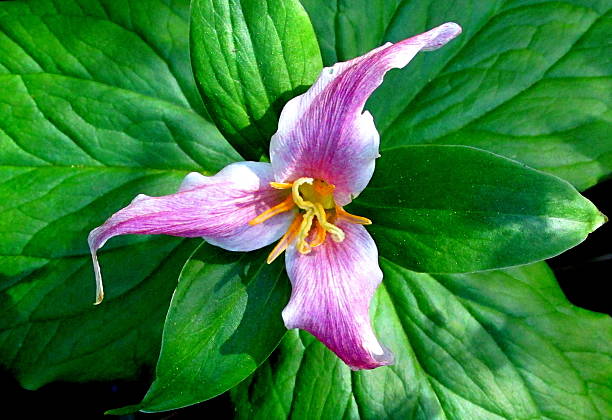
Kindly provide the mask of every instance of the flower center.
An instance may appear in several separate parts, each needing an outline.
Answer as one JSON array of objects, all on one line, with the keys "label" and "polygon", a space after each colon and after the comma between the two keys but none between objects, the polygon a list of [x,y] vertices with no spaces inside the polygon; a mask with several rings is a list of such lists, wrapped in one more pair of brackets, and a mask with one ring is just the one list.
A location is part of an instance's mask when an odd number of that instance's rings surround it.
[{"label": "flower center", "polygon": [[[294,202],[302,214],[302,219],[297,236],[297,248],[300,253],[305,254],[310,253],[312,246],[317,246],[323,243],[327,233],[331,233],[332,239],[336,242],[342,242],[345,237],[344,232],[334,224],[328,221],[328,216],[335,217],[335,203],[333,197],[334,186],[321,180],[315,180],[311,178],[300,178],[292,184],[292,197]],[[311,244],[305,239],[309,236],[315,217],[317,218],[315,237]]]},{"label": "flower center", "polygon": [[352,223],[363,224],[372,224],[369,219],[350,214],[335,203],[333,194],[335,186],[324,181],[324,180],[302,177],[291,183],[282,183],[270,182],[271,186],[276,189],[291,189],[291,194],[282,202],[264,212],[249,222],[252,226],[261,223],[278,214],[297,208],[297,215],[286,233],[277,244],[268,257],[267,262],[270,263],[281,254],[291,243],[296,242],[296,249],[303,254],[308,254],[315,247],[324,243],[328,232],[335,242],[342,242],[345,238],[345,232],[333,223],[340,218]]}]

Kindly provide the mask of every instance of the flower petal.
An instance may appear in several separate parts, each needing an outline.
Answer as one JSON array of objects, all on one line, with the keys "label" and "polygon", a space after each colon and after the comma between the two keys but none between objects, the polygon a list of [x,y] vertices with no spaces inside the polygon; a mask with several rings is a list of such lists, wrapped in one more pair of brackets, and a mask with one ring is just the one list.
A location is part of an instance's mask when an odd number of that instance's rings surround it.
[{"label": "flower petal", "polygon": [[393,363],[393,355],[379,343],[372,329],[368,313],[370,301],[383,276],[378,264],[378,253],[375,243],[363,226],[340,221],[338,225],[346,234],[345,241],[338,243],[329,239],[308,254],[300,254],[293,245],[287,250],[286,259],[287,271],[292,284],[292,293],[290,301],[283,311],[282,315],[287,328],[300,328],[310,332],[334,352],[348,365],[353,369],[370,369]]},{"label": "flower petal", "polygon": [[281,113],[278,130],[271,139],[270,153],[276,181],[289,182],[301,177],[320,178],[336,186],[335,198],[338,205],[346,205],[365,188],[374,171],[374,160],[378,157],[379,137],[371,115],[367,112],[362,112],[366,100],[381,83],[386,72],[393,68],[403,68],[421,50],[431,50],[441,47],[460,33],[461,29],[456,23],[447,23],[429,31],[394,44],[389,43],[353,60],[336,64],[332,67],[324,68],[315,84],[306,93],[289,101]]},{"label": "flower petal", "polygon": [[115,236],[127,234],[162,234],[185,237],[202,237],[210,243],[232,251],[249,251],[263,247],[279,239],[288,228],[294,216],[292,211],[285,212],[252,227],[247,223],[261,213],[283,201],[290,192],[273,189],[269,185],[273,178],[270,164],[254,162],[242,162],[229,165],[214,176],[208,177],[194,172],[186,176],[178,193],[161,197],[137,196],[130,205],[120,210],[112,216],[101,226],[91,231],[88,239],[94,263],[94,268],[99,291],[98,302],[102,299],[101,277],[96,255],[97,250],[103,246],[107,240]]}]

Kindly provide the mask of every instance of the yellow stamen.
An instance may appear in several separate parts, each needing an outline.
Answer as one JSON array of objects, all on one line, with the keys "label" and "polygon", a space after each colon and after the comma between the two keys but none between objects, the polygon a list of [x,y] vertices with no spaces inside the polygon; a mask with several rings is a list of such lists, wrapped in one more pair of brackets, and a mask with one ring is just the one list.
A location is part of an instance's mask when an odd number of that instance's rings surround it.
[{"label": "yellow stamen", "polygon": [[270,182],[271,187],[278,190],[291,190],[291,194],[281,203],[267,210],[250,221],[250,225],[257,225],[280,213],[289,211],[296,207],[299,209],[287,232],[276,245],[268,257],[267,262],[270,263],[286,250],[289,245],[295,242],[296,250],[303,254],[309,254],[313,248],[321,245],[325,242],[328,232],[335,242],[342,242],[345,238],[345,232],[335,224],[338,219],[357,224],[366,225],[372,224],[369,219],[348,213],[341,207],[335,204],[334,195],[335,186],[320,179],[304,177],[291,182]]},{"label": "yellow stamen", "polygon": [[337,242],[341,242],[344,240],[345,236],[344,232],[334,224],[328,222],[325,211],[322,204],[318,203],[315,203],[315,213],[318,219],[319,224],[327,231],[331,234],[334,241]]},{"label": "yellow stamen", "polygon": [[325,242],[327,231],[323,228],[319,222],[318,221],[315,225],[315,234],[314,238],[311,242],[310,244],[311,248],[313,248],[321,245]]},{"label": "yellow stamen", "polygon": [[[333,208],[333,191],[335,187],[322,181],[309,178],[300,178],[293,183],[292,190],[293,200],[300,209],[305,210],[304,218],[297,237],[297,248],[300,253],[305,254],[310,253],[312,246],[306,240],[312,226],[313,218],[316,216],[319,223],[323,229],[331,234],[333,240],[337,242],[342,242],[346,236],[340,228],[327,221],[325,209],[326,206]],[[309,199],[305,200],[301,193]]]},{"label": "yellow stamen", "polygon": [[311,245],[305,240],[308,236],[313,223],[314,216],[314,212],[311,210],[309,210],[304,213],[302,222],[300,226],[299,231],[296,238],[298,251],[303,254],[307,254],[311,252]]},{"label": "yellow stamen", "polygon": [[295,205],[293,199],[290,194],[284,201],[277,205],[267,210],[248,222],[250,226],[254,226],[263,222],[280,213],[288,211],[292,209]]},{"label": "yellow stamen", "polygon": [[311,178],[300,178],[294,182],[292,186],[292,194],[293,200],[298,207],[304,210],[309,210],[313,208],[313,204],[309,201],[305,201],[302,197],[299,190],[302,185],[307,184],[312,184],[314,180]]},{"label": "yellow stamen", "polygon": [[297,214],[287,231],[284,235],[276,245],[267,258],[267,263],[270,264],[271,263],[286,250],[289,245],[294,241],[298,233],[298,229],[302,222],[302,214]]},{"label": "yellow stamen", "polygon": [[283,190],[284,189],[288,189],[292,188],[293,183],[285,183],[271,182],[269,183],[272,188],[277,189]]},{"label": "yellow stamen", "polygon": [[341,218],[351,223],[355,224],[368,225],[372,224],[371,220],[364,217],[359,216],[349,213],[340,206],[336,206],[336,213],[337,217]]}]

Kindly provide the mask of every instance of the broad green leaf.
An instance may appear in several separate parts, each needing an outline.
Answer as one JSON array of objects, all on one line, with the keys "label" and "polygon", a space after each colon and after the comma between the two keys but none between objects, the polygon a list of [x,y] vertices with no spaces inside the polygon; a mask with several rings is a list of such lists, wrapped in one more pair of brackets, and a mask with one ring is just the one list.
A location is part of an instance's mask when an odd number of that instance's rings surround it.
[{"label": "broad green leaf", "polygon": [[145,411],[161,411],[190,405],[213,397],[233,387],[253,372],[269,355],[279,342],[286,330],[282,322],[281,311],[288,301],[289,285],[282,260],[268,266],[265,259],[266,252],[237,253],[225,251],[205,244],[189,260],[182,272],[177,289],[173,297],[165,324],[161,352],[156,371],[156,379],[140,405],[115,412],[119,413],[139,409]]},{"label": "broad green leaf", "polygon": [[612,339],[612,323],[609,317],[573,307],[564,297],[550,271],[544,263],[507,270],[459,275],[434,276],[412,272],[383,259],[382,266],[385,277],[373,303],[371,312],[378,336],[396,355],[395,365],[370,371],[353,372],[318,341],[306,333],[294,331],[286,335],[278,349],[255,374],[232,391],[240,419],[294,418],[299,419],[353,418],[372,419],[521,419],[536,418],[589,420],[609,418],[612,413],[612,390],[609,379],[612,374],[612,354],[609,344]]},{"label": "broad green leaf", "polygon": [[[93,307],[94,281],[86,234],[140,193],[159,195],[173,193],[189,170],[211,174],[239,157],[211,124],[189,107],[194,94],[187,94],[188,80],[177,76],[181,68],[178,37],[187,35],[187,2],[167,4],[153,0],[112,5],[96,1],[58,2],[34,0],[26,3],[0,2],[0,191],[0,362],[28,388],[36,388],[54,380],[86,381],[133,377],[157,359],[165,314],[181,268],[199,240],[135,237],[112,240],[99,255],[107,287],[107,298],[101,306]],[[161,27],[156,35],[146,22]],[[184,11],[182,20],[171,11]]]},{"label": "broad green leaf", "polygon": [[101,83],[44,73],[23,75],[0,75],[0,82],[4,89],[0,94],[0,143],[1,147],[0,165],[23,166],[63,166],[76,165],[102,169],[106,167],[160,169],[174,171],[198,170],[211,174],[239,157],[229,146],[212,125],[194,112],[165,101]]},{"label": "broad green leaf", "polygon": [[612,26],[610,3],[603,0],[569,0],[561,2],[544,2],[540,0],[515,0],[479,2],[476,8],[471,1],[438,2],[433,0],[413,1],[346,1],[322,2],[314,0],[301,0],[313,20],[326,65],[355,57],[387,41],[394,42],[414,35],[446,21],[457,21],[465,30],[457,40],[438,51],[419,54],[404,70],[391,72],[366,106],[373,113],[377,126],[382,132],[382,150],[405,144],[433,143],[469,145],[499,153],[564,178],[580,189],[586,189],[612,173],[612,144],[609,140],[612,118],[610,107],[612,88],[609,36]]},{"label": "broad green leaf", "polygon": [[31,0],[22,2],[3,2],[0,6],[0,73],[25,74],[42,72],[65,75],[87,80],[92,80],[159,98],[205,113],[190,69],[188,38],[189,0]]},{"label": "broad green leaf", "polygon": [[191,51],[194,74],[207,107],[218,127],[239,152],[247,159],[256,160],[267,153],[270,138],[276,130],[280,112],[287,101],[306,90],[314,81],[321,69],[321,60],[317,43],[311,23],[298,0],[194,0],[192,4],[191,27]]},{"label": "broad green leaf", "polygon": [[346,61],[351,59],[381,45],[390,24],[396,19],[401,7],[405,7],[405,1],[397,0],[335,0],[331,1],[311,0],[300,0],[310,17],[312,21],[319,43],[324,65],[330,66],[339,61]]},{"label": "broad green leaf", "polygon": [[91,276],[91,260],[87,255],[62,258],[23,256],[0,256],[0,356],[3,366],[14,372],[21,385],[28,389],[35,389],[47,383],[59,380],[81,381],[106,380],[135,377],[141,374],[143,366],[153,366],[159,353],[163,321],[180,269],[194,247],[195,241],[166,240],[162,238],[106,252],[101,260],[110,295],[99,309],[92,306],[94,292]]},{"label": "broad green leaf", "polygon": [[583,197],[567,182],[553,176],[526,167],[519,163],[485,151],[463,146],[420,145],[399,147],[387,150],[379,160],[372,181],[351,207],[351,212],[370,218],[374,222],[369,230],[377,242],[381,255],[418,272],[449,273],[468,272],[507,267],[538,261],[558,254],[583,241],[588,234],[604,223],[605,218],[590,201]]}]

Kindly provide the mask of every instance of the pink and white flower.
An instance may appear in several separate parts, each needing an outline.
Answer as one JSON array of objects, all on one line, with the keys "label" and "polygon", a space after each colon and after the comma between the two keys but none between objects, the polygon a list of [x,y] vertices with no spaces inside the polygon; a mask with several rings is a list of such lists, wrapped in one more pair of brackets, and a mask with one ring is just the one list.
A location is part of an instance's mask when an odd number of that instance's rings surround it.
[{"label": "pink and white flower", "polygon": [[184,180],[176,194],[159,197],[139,196],[90,233],[89,240],[97,283],[97,304],[103,300],[102,279],[96,253],[111,237],[126,234],[162,234],[185,237],[202,237],[211,244],[233,251],[251,251],[280,240],[267,258],[269,263],[286,250],[286,269],[292,284],[292,296],[282,315],[287,328],[301,328],[313,334],[353,369],[370,369],[392,363],[393,355],[378,342],[372,328],[368,312],[371,299],[383,276],[378,264],[377,247],[363,225],[372,223],[368,219],[347,213],[344,209],[366,186],[372,177],[379,148],[379,136],[370,113],[362,110],[366,100],[381,83],[386,72],[393,68],[403,68],[420,50],[436,50],[458,35],[462,29],[455,23],[446,23],[429,31],[394,44],[388,43],[352,60],[324,68],[315,84],[305,93],[289,101],[282,111],[277,131],[271,139],[270,150],[271,163],[249,162],[232,163],[211,178],[192,172]]}]

